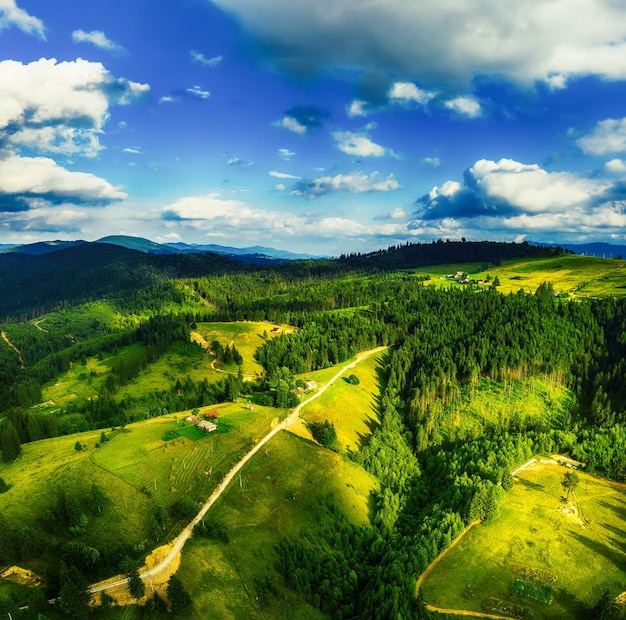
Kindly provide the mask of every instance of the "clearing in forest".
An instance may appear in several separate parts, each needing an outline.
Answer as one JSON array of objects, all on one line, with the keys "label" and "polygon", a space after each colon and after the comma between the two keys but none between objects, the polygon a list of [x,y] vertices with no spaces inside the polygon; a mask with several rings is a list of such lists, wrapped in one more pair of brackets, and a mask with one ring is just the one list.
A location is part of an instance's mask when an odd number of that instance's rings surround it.
[{"label": "clearing in forest", "polygon": [[580,483],[569,500],[565,500],[561,482],[568,469],[554,462],[538,462],[530,465],[517,474],[514,489],[508,493],[497,517],[474,528],[448,553],[442,557],[420,586],[420,597],[433,607],[507,615],[523,618],[587,618],[590,610],[605,590],[616,594],[626,589],[626,532],[623,527],[626,516],[626,487],[579,472]]}]

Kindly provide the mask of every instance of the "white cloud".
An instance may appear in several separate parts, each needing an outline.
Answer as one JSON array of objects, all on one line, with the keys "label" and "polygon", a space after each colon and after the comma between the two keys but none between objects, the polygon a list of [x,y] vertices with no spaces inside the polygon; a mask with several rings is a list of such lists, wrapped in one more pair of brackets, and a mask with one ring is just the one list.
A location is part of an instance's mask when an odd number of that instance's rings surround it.
[{"label": "white cloud", "polygon": [[280,183],[278,184],[276,184],[274,188],[277,191],[284,191],[286,188],[284,184]]},{"label": "white cloud", "polygon": [[420,163],[436,168],[436,167],[440,166],[441,162],[440,158],[438,157],[425,157],[420,160]]},{"label": "white cloud", "polygon": [[60,166],[52,159],[41,157],[20,157],[15,155],[0,160],[0,194],[5,200],[10,198],[27,204],[32,199],[40,199],[56,202],[104,203],[125,199],[128,195],[119,188],[92,174],[81,172],[72,172]]},{"label": "white cloud", "polygon": [[321,0],[314,2],[239,0],[213,0],[217,5],[236,15],[245,28],[263,42],[276,64],[305,76],[315,71],[353,70],[374,75],[401,76],[405,80],[414,80],[421,84],[453,84],[468,88],[476,76],[496,76],[527,85],[539,80],[558,87],[576,76],[595,75],[609,79],[626,79],[626,4],[618,0],[519,0],[513,4],[495,0],[479,0],[472,2],[429,0],[410,2],[403,0],[341,0]]},{"label": "white cloud", "polygon": [[360,157],[381,157],[391,154],[393,152],[373,142],[367,133],[361,132],[356,133],[348,131],[335,131],[332,135],[336,142],[339,150],[349,155]]},{"label": "white cloud", "polygon": [[[590,235],[597,239],[616,234],[624,235],[626,228],[626,204],[621,186],[621,179],[613,180],[571,172],[548,172],[536,164],[525,164],[508,159],[496,161],[480,160],[464,173],[465,182],[448,181],[436,187],[417,201],[422,208],[416,213],[418,219],[410,225],[415,229],[436,224],[448,229],[474,231],[474,238],[481,238],[479,231],[505,231],[509,234],[541,233],[552,236],[567,235],[571,236]],[[618,171],[620,167],[615,159],[612,168]]]},{"label": "white cloud", "polygon": [[192,50],[190,54],[192,61],[198,64],[211,68],[215,68],[224,58],[220,55],[210,58],[205,57],[203,54]]},{"label": "white cloud", "polygon": [[394,191],[401,188],[394,175],[390,174],[385,177],[376,171],[369,174],[361,172],[354,172],[333,176],[325,175],[312,180],[304,180],[297,183],[292,191],[293,195],[315,198],[332,192],[345,191],[353,193],[382,192]]},{"label": "white cloud", "polygon": [[277,121],[273,124],[278,127],[281,127],[290,131],[301,135],[307,133],[308,129],[305,125],[301,124],[298,120],[290,116],[286,116],[281,119]]},{"label": "white cloud", "polygon": [[72,34],[72,40],[76,43],[89,43],[101,49],[114,53],[120,53],[125,51],[122,46],[112,41],[105,35],[103,31],[95,31],[86,32],[82,30],[75,30]]},{"label": "white cloud", "polygon": [[111,104],[126,104],[149,91],[148,85],[115,78],[101,64],[80,59],[74,61],[57,63],[56,59],[42,59],[28,64],[10,60],[0,62],[0,140],[15,148],[26,147],[44,152],[72,155],[95,156],[102,148],[99,139],[108,116],[108,109]]},{"label": "white cloud", "polygon": [[302,177],[289,174],[276,171],[271,171],[270,170],[269,175],[276,178],[285,179],[299,179]]},{"label": "white cloud", "polygon": [[169,95],[171,96],[164,96],[160,97],[159,102],[160,103],[177,103],[181,101],[178,97]]},{"label": "white cloud", "polygon": [[577,144],[586,154],[595,155],[604,155],[616,153],[626,152],[626,118],[620,119],[608,119],[598,122],[592,133],[582,137],[577,140]]},{"label": "white cloud", "polygon": [[137,146],[133,147],[128,147],[123,149],[123,152],[129,154],[134,154],[136,155],[143,154],[143,151],[140,147]]},{"label": "white cloud", "polygon": [[244,168],[249,168],[255,163],[252,161],[243,159],[237,156],[232,156],[227,162],[227,166],[236,166]]},{"label": "white cloud", "polygon": [[436,94],[436,93],[420,89],[414,84],[410,82],[395,82],[389,91],[388,96],[393,102],[404,103],[414,102],[425,106]]},{"label": "white cloud", "polygon": [[360,100],[354,100],[346,107],[346,112],[347,116],[351,118],[360,117],[366,117],[368,114],[367,109],[366,111],[367,102]]},{"label": "white cloud", "polygon": [[195,85],[186,89],[186,92],[193,97],[204,100],[208,99],[210,96],[210,92],[202,89],[202,87],[198,85]]},{"label": "white cloud", "polygon": [[613,159],[605,163],[604,167],[606,171],[610,174],[618,174],[620,175],[626,173],[626,162],[620,159]]},{"label": "white cloud", "polygon": [[29,34],[34,34],[45,40],[44,27],[43,22],[39,19],[30,15],[24,10],[17,7],[15,0],[0,0],[0,31],[7,28],[14,26]]},{"label": "white cloud", "polygon": [[282,148],[278,149],[278,156],[282,159],[286,161],[290,161],[292,157],[293,157],[297,154],[296,153],[285,148]]},{"label": "white cloud", "polygon": [[469,117],[470,118],[474,118],[479,117],[482,113],[482,109],[480,103],[472,97],[464,96],[460,96],[444,102],[445,107],[460,115]]}]

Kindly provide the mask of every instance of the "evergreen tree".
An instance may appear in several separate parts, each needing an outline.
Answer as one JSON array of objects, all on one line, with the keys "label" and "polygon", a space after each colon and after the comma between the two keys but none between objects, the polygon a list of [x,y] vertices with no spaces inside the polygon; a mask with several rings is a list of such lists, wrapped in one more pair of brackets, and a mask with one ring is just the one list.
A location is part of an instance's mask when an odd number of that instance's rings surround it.
[{"label": "evergreen tree", "polygon": [[173,574],[169,579],[166,591],[171,607],[171,613],[175,616],[187,614],[191,609],[193,601],[180,580]]},{"label": "evergreen tree", "polygon": [[133,568],[128,574],[129,581],[128,582],[128,587],[130,592],[133,597],[139,599],[143,597],[145,593],[145,585],[143,581],[140,576],[139,572],[137,568]]},{"label": "evergreen tree", "polygon": [[7,462],[15,459],[21,454],[21,444],[19,436],[15,427],[10,420],[5,425],[0,436],[0,449],[3,461]]}]

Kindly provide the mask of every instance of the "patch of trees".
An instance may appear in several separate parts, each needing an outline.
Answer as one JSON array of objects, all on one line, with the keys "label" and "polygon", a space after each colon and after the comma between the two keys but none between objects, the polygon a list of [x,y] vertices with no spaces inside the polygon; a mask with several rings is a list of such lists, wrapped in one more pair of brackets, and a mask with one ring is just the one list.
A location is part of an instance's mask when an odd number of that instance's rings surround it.
[{"label": "patch of trees", "polygon": [[311,422],[308,426],[315,440],[321,445],[325,447],[330,448],[337,442],[337,434],[334,425],[327,420],[323,422]]}]

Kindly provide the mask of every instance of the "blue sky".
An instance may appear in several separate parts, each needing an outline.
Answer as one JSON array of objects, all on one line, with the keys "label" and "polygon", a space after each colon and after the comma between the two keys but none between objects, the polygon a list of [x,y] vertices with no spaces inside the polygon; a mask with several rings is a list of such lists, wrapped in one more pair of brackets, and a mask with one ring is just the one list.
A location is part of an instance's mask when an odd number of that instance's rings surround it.
[{"label": "blue sky", "polygon": [[240,247],[259,245],[319,254],[367,251],[407,241],[464,238],[547,242],[626,241],[626,5],[616,0],[519,0],[513,7],[498,0],[366,0],[109,0],[105,3],[76,0],[0,0],[0,243],[25,243],[48,239],[96,239],[109,234],[139,235],[160,242],[214,243]]}]

